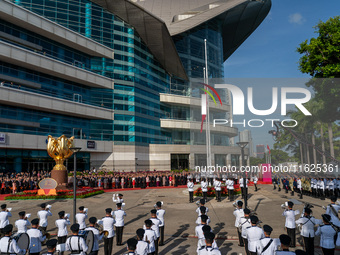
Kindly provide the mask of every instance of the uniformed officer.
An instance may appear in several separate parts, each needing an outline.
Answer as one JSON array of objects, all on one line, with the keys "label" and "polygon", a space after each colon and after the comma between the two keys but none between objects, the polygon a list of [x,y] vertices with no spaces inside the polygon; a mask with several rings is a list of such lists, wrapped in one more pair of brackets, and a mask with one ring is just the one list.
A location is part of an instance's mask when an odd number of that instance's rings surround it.
[{"label": "uniformed officer", "polygon": [[198,251],[203,245],[204,247],[204,235],[203,228],[207,223],[208,216],[204,215],[201,215],[201,225],[196,226],[195,229],[195,236],[197,236],[198,240],[197,247]]},{"label": "uniformed officer", "polygon": [[[205,239],[205,234],[208,232],[212,232],[212,230],[210,226],[206,224],[206,225],[203,226],[202,229],[204,236],[204,240],[201,241],[203,241],[202,243],[202,247],[205,247],[206,246]],[[219,249],[215,240],[214,240],[212,244],[212,248],[217,249]]]},{"label": "uniformed officer", "polygon": [[273,255],[277,249],[277,247],[279,244],[279,243],[278,239],[273,239],[270,237],[271,233],[274,230],[268,225],[264,225],[263,228],[265,237],[260,240],[257,245],[257,254],[266,255]]},{"label": "uniformed officer", "polygon": [[250,216],[251,226],[246,229],[246,237],[248,241],[248,248],[249,254],[253,255],[257,255],[257,245],[259,242],[259,240],[265,237],[263,230],[259,227],[257,225],[258,221],[258,217],[256,216]]},{"label": "uniformed officer", "polygon": [[122,209],[122,203],[117,203],[116,206],[117,206],[117,210],[113,212],[113,216],[115,217],[116,239],[116,244],[117,246],[122,245],[122,240],[124,225],[124,217],[126,216],[126,212],[123,210]]},{"label": "uniformed officer", "polygon": [[39,225],[39,220],[40,219],[36,218],[31,221],[32,227],[31,229],[27,230],[27,233],[30,239],[29,254],[32,255],[39,255],[41,251],[41,242],[45,241],[46,237],[47,236],[43,236],[42,232],[38,229]]},{"label": "uniformed officer", "polygon": [[213,243],[215,238],[215,234],[211,232],[206,232],[204,236],[205,240],[205,246],[200,248],[198,252],[198,255],[221,255],[221,252],[219,250],[212,247],[212,243]]},{"label": "uniformed officer", "polygon": [[339,221],[338,215],[338,211],[340,210],[340,205],[338,204],[336,204],[337,198],[338,197],[332,196],[331,199],[331,203],[327,206],[326,210],[326,214],[330,215],[334,224],[338,225],[340,225],[336,223]]},{"label": "uniformed officer", "polygon": [[11,212],[7,210],[7,206],[6,204],[2,204],[1,206],[0,219],[0,233],[2,233],[2,231],[1,231],[5,226],[9,224],[9,220],[8,217],[12,217],[12,216]]},{"label": "uniformed officer", "polygon": [[51,239],[47,241],[46,244],[47,249],[47,253],[43,254],[44,255],[53,255],[56,249],[57,243],[58,243],[57,239]]},{"label": "uniformed officer", "polygon": [[159,246],[163,246],[164,244],[164,232],[165,222],[164,220],[165,210],[161,208],[162,206],[162,202],[160,201],[159,200],[156,204],[156,208],[157,212],[156,214],[158,219],[161,220],[161,223],[159,227],[160,229],[160,237]]},{"label": "uniformed officer", "polygon": [[18,232],[19,233],[26,233],[27,229],[28,228],[26,227],[31,225],[29,221],[28,221],[26,216],[25,218],[25,211],[22,211],[17,214],[19,214],[19,218],[15,223],[16,228],[17,226]]},{"label": "uniformed officer", "polygon": [[49,207],[47,207],[46,203],[44,203],[40,205],[41,209],[37,214],[40,220],[39,223],[40,228],[43,232],[43,234],[45,234],[48,224],[47,216],[52,216],[52,212],[51,214]]},{"label": "uniformed officer", "polygon": [[304,216],[297,220],[295,223],[301,226],[301,235],[303,238],[303,242],[304,248],[308,255],[309,254],[314,254],[314,237],[315,235],[314,226],[322,223],[322,220],[318,220],[311,216],[312,210],[309,208],[305,208],[304,211]]},{"label": "uniformed officer", "polygon": [[123,204],[124,203],[123,194],[120,193],[115,197],[116,194],[113,194],[113,202],[118,203],[122,203]]},{"label": "uniformed officer", "polygon": [[258,189],[257,188],[258,177],[256,176],[254,176],[253,178],[254,188],[255,186],[255,191],[256,193]]},{"label": "uniformed officer", "polygon": [[108,208],[104,211],[106,212],[106,216],[102,219],[103,229],[104,231],[108,231],[108,235],[107,238],[104,239],[104,254],[107,255],[111,255],[112,253],[113,243],[113,239],[115,235],[114,230],[114,226],[115,220],[112,216],[111,214],[112,210],[111,208]]},{"label": "uniformed officer", "polygon": [[320,236],[320,246],[322,249],[324,255],[334,255],[335,245],[334,238],[337,233],[336,231],[331,224],[331,216],[327,214],[322,214],[323,222],[324,224],[319,226],[315,234],[316,236]]},{"label": "uniformed officer", "polygon": [[78,235],[80,227],[79,224],[76,223],[71,226],[72,236],[68,237],[66,241],[66,249],[67,251],[71,251],[71,254],[86,255],[86,253],[88,250],[88,246],[87,246],[85,241],[84,238]]},{"label": "uniformed officer", "polygon": [[297,187],[298,191],[300,194],[300,199],[303,199],[303,195],[302,182],[300,178],[297,178]]},{"label": "uniformed officer", "polygon": [[217,201],[217,202],[221,202],[221,183],[220,178],[216,178],[216,179],[214,183],[215,193]]},{"label": "uniformed officer", "polygon": [[246,234],[246,229],[249,227],[251,227],[250,214],[250,210],[247,208],[246,208],[242,211],[244,211],[244,216],[239,219],[239,223],[238,226],[241,232],[241,236],[242,236],[245,249],[246,250],[246,254],[249,254],[248,247],[248,242]]},{"label": "uniformed officer", "polygon": [[231,201],[235,200],[234,199],[234,180],[232,178],[228,178],[227,182],[226,186],[227,184],[228,193],[230,202]]},{"label": "uniformed officer", "polygon": [[[202,206],[200,207],[199,208],[201,212],[201,216],[198,216],[198,217],[195,223],[198,225],[201,225],[201,217],[202,215],[206,215],[206,207]],[[207,222],[208,225],[210,222],[210,218],[211,217],[207,216],[208,217]]]},{"label": "uniformed officer", "polygon": [[293,210],[293,207],[294,203],[290,201],[288,201],[288,210],[286,209],[283,213],[282,215],[286,217],[285,226],[287,230],[287,233],[291,240],[291,242],[292,242],[290,247],[294,247],[296,246],[296,242],[295,229],[296,228],[295,221],[295,216],[299,214],[300,214],[299,210]]},{"label": "uniformed officer", "polygon": [[158,255],[158,245],[160,236],[160,232],[159,227],[161,224],[161,220],[158,219],[156,214],[157,212],[157,210],[156,209],[152,209],[151,212],[151,217],[150,219],[152,222],[153,223],[151,229],[155,231],[156,237],[157,239],[155,241],[155,254]]},{"label": "uniformed officer", "polygon": [[123,254],[125,255],[133,255],[137,254],[135,252],[137,245],[138,241],[134,238],[131,238],[127,240],[127,247],[128,253]]},{"label": "uniformed officer", "polygon": [[2,229],[2,231],[5,236],[0,239],[0,250],[1,254],[15,255],[16,254],[25,254],[26,252],[26,251],[19,248],[17,243],[16,240],[12,239],[11,238],[13,227],[13,225],[9,224]]},{"label": "uniformed officer", "polygon": [[150,255],[154,255],[155,253],[155,244],[157,237],[155,231],[151,229],[153,223],[152,221],[148,219],[149,220],[145,220],[145,232],[144,236],[143,241],[149,242],[149,249],[148,254]]},{"label": "uniformed officer", "polygon": [[187,187],[189,192],[189,203],[193,203],[194,202],[193,198],[194,186],[194,182],[193,184],[192,179],[189,179],[187,183]]},{"label": "uniformed officer", "polygon": [[58,229],[57,238],[58,236],[58,244],[62,244],[66,242],[67,237],[68,233],[67,226],[71,224],[69,219],[67,218],[65,218],[65,211],[60,211],[59,213],[58,211],[59,218],[60,219],[56,220],[55,224]]},{"label": "uniformed officer", "polygon": [[237,230],[239,240],[239,244],[238,245],[242,247],[244,246],[243,238],[242,238],[240,229],[239,228],[239,221],[241,217],[244,217],[244,211],[242,207],[243,207],[243,202],[239,200],[238,202],[237,200],[237,207],[234,211],[233,214],[235,217],[235,226]]},{"label": "uniformed officer", "polygon": [[103,233],[102,235],[96,227],[95,229],[95,225],[97,221],[97,218],[95,217],[90,217],[89,220],[90,226],[85,229],[87,231],[92,231],[94,235],[93,247],[91,252],[87,255],[98,255],[99,247],[99,241],[102,240],[103,236]]},{"label": "uniformed officer", "polygon": [[203,178],[201,182],[201,186],[203,197],[203,198],[206,202],[207,200],[208,184],[205,178]]},{"label": "uniformed officer", "polygon": [[149,251],[149,243],[143,240],[145,232],[145,230],[141,228],[139,229],[137,229],[136,233],[138,242],[137,245],[135,253],[138,255],[147,255]]},{"label": "uniformed officer", "polygon": [[281,242],[281,247],[282,251],[277,251],[276,250],[275,255],[295,255],[295,252],[289,251],[289,249],[291,242],[291,238],[287,235],[283,234],[279,236],[280,244]]},{"label": "uniformed officer", "polygon": [[207,214],[209,210],[208,207],[205,206],[205,202],[207,202],[203,199],[200,199],[199,204],[199,206],[196,210],[196,214],[197,212],[198,216],[201,216],[201,212],[200,207],[202,207],[202,206],[206,208],[206,214]]},{"label": "uniformed officer", "polygon": [[84,206],[80,206],[79,208],[79,212],[76,215],[76,221],[80,226],[80,230],[84,230],[86,228],[86,224],[85,220],[88,218],[87,211],[84,211]]}]

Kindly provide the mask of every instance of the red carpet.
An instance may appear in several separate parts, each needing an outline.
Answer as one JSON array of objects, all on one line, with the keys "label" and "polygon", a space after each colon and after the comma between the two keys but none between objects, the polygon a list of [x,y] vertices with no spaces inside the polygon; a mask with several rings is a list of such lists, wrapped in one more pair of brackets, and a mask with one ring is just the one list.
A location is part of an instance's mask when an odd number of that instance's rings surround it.
[{"label": "red carpet", "polygon": [[154,187],[148,187],[144,189],[138,188],[132,188],[116,189],[107,189],[103,191],[105,192],[116,192],[121,191],[138,190],[142,190],[159,189],[166,189],[183,188],[187,188],[187,185],[180,185],[176,187],[172,186],[168,186]]}]

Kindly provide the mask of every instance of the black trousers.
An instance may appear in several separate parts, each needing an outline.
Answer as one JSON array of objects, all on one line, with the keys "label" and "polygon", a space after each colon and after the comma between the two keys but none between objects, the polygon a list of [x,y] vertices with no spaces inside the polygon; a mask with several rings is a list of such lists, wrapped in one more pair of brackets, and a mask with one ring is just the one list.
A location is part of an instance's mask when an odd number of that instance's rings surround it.
[{"label": "black trousers", "polygon": [[314,254],[314,237],[304,237],[303,235],[303,242],[304,248],[307,254]]},{"label": "black trousers", "polygon": [[98,255],[98,250],[96,251],[92,251],[87,255]]},{"label": "black trousers", "polygon": [[113,242],[113,237],[109,238],[105,238],[104,241],[104,254],[106,255],[110,255],[112,254]]},{"label": "black trousers", "polygon": [[330,249],[322,248],[323,255],[334,255],[335,249]]},{"label": "black trousers", "polygon": [[221,201],[221,191],[216,191],[216,197],[217,201]]},{"label": "black trousers", "polygon": [[159,245],[164,245],[164,226],[160,226],[159,228],[160,232],[160,240]]},{"label": "black trousers", "polygon": [[189,202],[193,202],[193,191],[189,191]]},{"label": "black trousers", "polygon": [[250,253],[248,249],[248,240],[245,238],[243,238],[244,244],[246,255],[250,255]]},{"label": "black trousers", "polygon": [[234,200],[234,190],[233,189],[229,189],[228,192],[229,196],[229,200],[232,201]]},{"label": "black trousers", "polygon": [[296,237],[295,228],[287,228],[287,234],[291,239],[290,247],[295,247],[296,245]]},{"label": "black trousers", "polygon": [[242,246],[244,246],[243,237],[242,239],[241,233],[238,227],[237,230],[239,242],[239,245]]},{"label": "black trousers", "polygon": [[39,251],[38,253],[29,253],[29,255],[40,255]]},{"label": "black trousers", "polygon": [[155,255],[158,255],[159,241],[160,238],[159,237],[154,241],[155,243]]},{"label": "black trousers", "polygon": [[123,231],[124,226],[120,227],[116,227],[116,242],[117,246],[120,245],[122,245],[122,241]]},{"label": "black trousers", "polygon": [[47,227],[41,227],[41,225],[38,229],[42,232],[43,235],[46,233]]},{"label": "black trousers", "polygon": [[58,235],[58,244],[61,244],[66,243],[67,237],[68,236],[63,236],[59,237]]},{"label": "black trousers", "polygon": [[206,202],[207,200],[207,192],[203,192],[203,200],[204,198]]},{"label": "black trousers", "polygon": [[244,189],[245,188],[241,187],[241,192],[242,200],[244,197]]},{"label": "black trousers", "polygon": [[259,190],[257,188],[257,184],[254,184],[255,188],[255,191]]}]

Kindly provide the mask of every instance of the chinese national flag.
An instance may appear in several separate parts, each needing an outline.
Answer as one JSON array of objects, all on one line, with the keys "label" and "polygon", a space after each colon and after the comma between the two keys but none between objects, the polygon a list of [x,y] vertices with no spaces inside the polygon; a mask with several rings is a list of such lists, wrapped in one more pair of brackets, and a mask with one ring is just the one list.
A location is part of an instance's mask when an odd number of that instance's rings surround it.
[{"label": "chinese national flag", "polygon": [[269,152],[269,155],[271,153],[269,145],[267,145],[267,148]]}]

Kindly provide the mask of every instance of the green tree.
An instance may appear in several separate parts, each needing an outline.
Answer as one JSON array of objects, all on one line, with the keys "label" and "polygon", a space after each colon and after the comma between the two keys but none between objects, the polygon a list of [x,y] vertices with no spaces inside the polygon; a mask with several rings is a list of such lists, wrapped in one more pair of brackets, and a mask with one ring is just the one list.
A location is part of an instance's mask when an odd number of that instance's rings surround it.
[{"label": "green tree", "polygon": [[265,163],[265,159],[258,158],[254,157],[250,157],[250,165],[253,166],[259,166],[257,165]]}]

